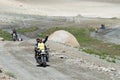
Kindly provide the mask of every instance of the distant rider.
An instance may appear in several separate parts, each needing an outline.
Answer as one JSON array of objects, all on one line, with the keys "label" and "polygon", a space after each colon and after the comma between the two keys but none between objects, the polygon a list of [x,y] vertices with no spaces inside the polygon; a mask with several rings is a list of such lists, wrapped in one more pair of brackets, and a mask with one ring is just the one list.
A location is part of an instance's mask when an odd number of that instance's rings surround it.
[{"label": "distant rider", "polygon": [[18,37],[15,27],[12,31],[12,37],[15,38],[16,41],[18,39]]}]

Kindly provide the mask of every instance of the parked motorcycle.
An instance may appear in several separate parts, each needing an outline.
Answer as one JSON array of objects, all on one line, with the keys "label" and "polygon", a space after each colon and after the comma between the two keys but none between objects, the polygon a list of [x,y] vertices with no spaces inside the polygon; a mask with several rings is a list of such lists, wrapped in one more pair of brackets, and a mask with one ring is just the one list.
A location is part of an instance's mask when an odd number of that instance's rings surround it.
[{"label": "parked motorcycle", "polygon": [[12,36],[13,41],[17,41],[17,34],[13,33]]}]

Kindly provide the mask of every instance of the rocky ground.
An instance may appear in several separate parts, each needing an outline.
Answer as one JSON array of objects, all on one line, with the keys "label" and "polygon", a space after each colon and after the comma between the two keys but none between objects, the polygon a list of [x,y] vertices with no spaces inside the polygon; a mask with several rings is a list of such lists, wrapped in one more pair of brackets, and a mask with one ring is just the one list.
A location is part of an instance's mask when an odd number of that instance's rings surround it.
[{"label": "rocky ground", "polygon": [[7,72],[5,72],[1,67],[0,69],[0,80],[16,80],[12,75],[11,73]]},{"label": "rocky ground", "polygon": [[[4,69],[5,69],[13,73],[14,76],[17,77],[18,80],[37,80],[41,79],[46,80],[69,80],[108,80],[118,80],[120,79],[120,75],[119,62],[115,63],[110,63],[101,59],[94,55],[90,55],[83,52],[76,48],[74,48],[61,44],[49,41],[48,40],[47,45],[50,49],[50,62],[47,64],[50,65],[45,68],[41,67],[37,67],[37,64],[34,59],[34,55],[33,46],[35,42],[35,40],[25,40],[27,41],[19,42],[8,42],[10,41],[4,42],[0,42],[0,64],[3,65]],[[5,59],[10,59],[8,60]],[[13,65],[10,65],[11,64]]]},{"label": "rocky ground", "polygon": [[[76,48],[74,48],[58,43],[50,41],[47,42],[47,45],[50,49],[50,62],[49,62],[47,67],[45,68],[36,66],[39,65],[35,62],[34,55],[34,47],[35,39],[31,39],[26,37],[23,42],[1,41],[0,42],[0,65],[2,65],[2,71],[0,68],[0,80],[16,80],[14,79],[23,80],[41,80],[39,79],[46,80],[120,80],[120,63],[119,59],[116,63],[110,63],[104,60],[98,58],[100,57],[93,55],[91,55],[87,54]],[[36,33],[40,33],[45,30],[52,27],[62,27],[60,26],[67,27],[71,26],[80,27],[88,27],[86,28],[92,27],[96,27],[100,28],[101,23],[106,25],[106,30],[102,31],[100,31],[97,33],[92,32],[92,36],[103,40],[106,42],[110,42],[119,44],[120,42],[120,34],[119,36],[120,28],[120,19],[117,19],[117,17],[120,17],[119,10],[119,1],[117,0],[111,1],[113,0],[105,0],[107,1],[99,0],[87,0],[90,1],[98,1],[96,2],[84,2],[79,2],[79,0],[74,0],[72,3],[74,4],[68,4],[68,0],[63,4],[64,1],[65,0],[60,0],[58,6],[56,0],[51,0],[52,4],[49,4],[44,1],[40,2],[45,5],[41,5],[35,4],[42,0],[35,0],[33,4],[33,0],[27,1],[29,0],[2,0],[4,1],[0,1],[0,29],[6,29],[10,30],[13,28],[35,27],[37,27],[40,29],[36,32],[31,34],[37,35],[36,34]],[[108,19],[102,18],[98,18],[99,17],[114,17]],[[64,17],[54,17],[57,15],[64,15],[64,16]],[[82,17],[85,16],[95,17],[97,16],[98,17],[96,18]],[[79,16],[72,17],[72,16],[80,14]],[[26,36],[30,37],[32,35],[30,34]],[[67,17],[66,18],[65,15],[67,15]],[[6,75],[6,71],[7,69],[7,73]],[[105,2],[104,4],[102,3]],[[78,5],[81,4],[83,5]],[[77,8],[80,7],[79,9]],[[99,9],[100,11],[97,10]],[[58,12],[61,11],[63,12]],[[80,15],[82,14],[83,16]],[[42,15],[44,16],[39,16]]]},{"label": "rocky ground", "polygon": [[[50,65],[45,68],[41,67],[37,67],[38,64],[35,62],[34,55],[34,47],[35,39],[29,39],[31,38],[27,39],[23,39],[25,40],[22,42],[2,41],[0,43],[0,65],[2,65],[5,70],[7,70],[13,74],[18,80],[37,80],[41,79],[46,80],[88,80],[119,80],[120,78],[120,71],[119,66],[120,68],[120,63],[118,60],[117,63],[111,63],[107,62],[104,60],[99,59],[99,57],[94,55],[90,55],[83,52],[76,48],[74,48],[61,44],[49,41],[48,42],[47,44],[50,49],[50,62],[47,64]],[[114,35],[115,36],[117,34],[113,34],[114,32],[119,33],[118,29],[111,29],[111,27],[114,28],[120,28],[115,26],[118,25],[119,19],[108,19],[88,18],[80,18],[80,22],[68,21],[60,21],[65,19],[59,19],[51,21],[51,17],[49,20],[48,18],[50,17],[46,18],[40,18],[40,20],[44,19],[44,22],[33,24],[36,25],[42,25],[40,26],[39,27],[41,31],[43,27],[41,26],[44,25],[46,29],[49,28],[49,23],[51,23],[50,27],[60,25],[68,27],[71,26],[82,27],[84,26],[88,28],[89,27],[100,27],[101,22],[102,23],[106,24],[107,28],[108,31],[104,33],[97,33],[98,36],[98,34],[100,35],[100,39],[104,39],[101,37],[110,34]],[[5,26],[1,25],[1,28],[11,29],[5,22]],[[17,22],[19,29],[20,27],[22,28],[21,24],[19,23],[20,21]],[[27,23],[30,23],[35,20],[37,19],[35,18],[31,21]],[[119,41],[119,37],[116,36],[115,39],[118,39],[118,43]],[[26,27],[30,27],[32,26],[28,26]],[[54,18],[56,17],[52,18],[53,19],[56,19]],[[108,37],[112,38],[111,36]],[[28,37],[30,36],[29,34]],[[8,59],[10,60],[5,60]]]},{"label": "rocky ground", "polygon": [[103,42],[108,42],[118,44],[119,46],[120,42],[120,34],[119,36],[120,30],[120,25],[117,25],[113,27],[108,27],[104,30],[105,29],[101,30],[103,29],[99,29],[97,33],[96,32],[92,32],[91,35],[91,36],[99,39],[105,41]]}]

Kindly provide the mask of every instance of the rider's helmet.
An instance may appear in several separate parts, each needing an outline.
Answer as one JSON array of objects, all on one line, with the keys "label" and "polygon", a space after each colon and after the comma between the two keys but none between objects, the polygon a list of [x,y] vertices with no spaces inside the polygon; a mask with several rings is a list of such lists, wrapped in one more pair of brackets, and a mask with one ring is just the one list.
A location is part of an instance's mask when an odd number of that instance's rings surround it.
[{"label": "rider's helmet", "polygon": [[40,39],[38,38],[35,40],[38,42],[40,42]]},{"label": "rider's helmet", "polygon": [[15,28],[12,30],[14,34],[15,32],[16,34],[16,29]]}]

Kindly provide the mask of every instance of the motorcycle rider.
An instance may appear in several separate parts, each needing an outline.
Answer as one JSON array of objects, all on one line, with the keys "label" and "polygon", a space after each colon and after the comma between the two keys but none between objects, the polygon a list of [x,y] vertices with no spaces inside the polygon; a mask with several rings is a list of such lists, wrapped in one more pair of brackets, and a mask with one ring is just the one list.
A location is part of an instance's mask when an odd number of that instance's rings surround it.
[{"label": "motorcycle rider", "polygon": [[[48,39],[48,35],[47,34],[44,40],[42,38],[38,38],[36,39],[37,43],[35,45],[35,57],[37,63],[37,49],[43,50],[47,50],[47,48],[45,44]],[[46,60],[48,63],[49,59],[48,61],[48,56],[46,56]],[[48,52],[45,53],[48,55]]]},{"label": "motorcycle rider", "polygon": [[15,37],[17,41],[18,37],[15,27],[12,31],[12,37]]}]

